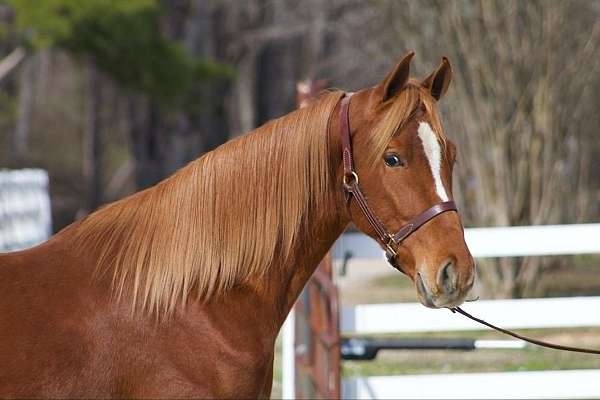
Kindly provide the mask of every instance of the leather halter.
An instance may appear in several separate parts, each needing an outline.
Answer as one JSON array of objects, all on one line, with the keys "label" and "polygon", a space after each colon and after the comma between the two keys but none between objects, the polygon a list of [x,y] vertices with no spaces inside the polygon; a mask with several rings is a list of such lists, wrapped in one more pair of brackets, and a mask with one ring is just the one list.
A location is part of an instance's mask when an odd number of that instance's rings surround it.
[{"label": "leather halter", "polygon": [[354,167],[352,152],[349,113],[350,95],[347,95],[341,99],[340,118],[340,128],[343,168],[344,168],[343,179],[343,186],[348,204],[353,197],[367,220],[376,233],[380,242],[385,248],[386,256],[390,264],[395,268],[403,272],[397,263],[397,248],[402,242],[405,239],[417,230],[428,221],[441,214],[448,211],[457,211],[454,201],[448,201],[439,203],[419,214],[410,220],[395,233],[390,233],[383,225],[369,206],[366,199],[359,186],[359,177]]}]

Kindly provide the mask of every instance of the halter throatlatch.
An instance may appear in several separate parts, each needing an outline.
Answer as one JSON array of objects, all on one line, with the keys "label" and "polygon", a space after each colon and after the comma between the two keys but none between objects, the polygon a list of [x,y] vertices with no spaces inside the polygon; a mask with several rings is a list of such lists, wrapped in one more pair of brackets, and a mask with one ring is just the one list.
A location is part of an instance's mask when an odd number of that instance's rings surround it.
[{"label": "halter throatlatch", "polygon": [[410,220],[395,233],[389,233],[368,205],[366,199],[359,186],[359,177],[354,168],[352,153],[350,129],[349,112],[350,96],[346,95],[341,101],[340,118],[340,127],[343,167],[344,171],[343,178],[343,186],[348,203],[353,197],[365,217],[378,236],[380,242],[385,248],[386,256],[390,264],[395,268],[401,271],[401,269],[397,262],[397,247],[409,236],[431,219],[447,211],[457,211],[454,201],[449,201],[438,203]]}]

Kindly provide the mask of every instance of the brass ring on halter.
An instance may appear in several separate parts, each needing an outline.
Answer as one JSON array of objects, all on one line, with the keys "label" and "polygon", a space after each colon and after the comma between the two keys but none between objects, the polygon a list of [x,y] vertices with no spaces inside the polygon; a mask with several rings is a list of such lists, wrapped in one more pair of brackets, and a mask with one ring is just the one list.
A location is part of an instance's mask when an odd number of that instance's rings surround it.
[{"label": "brass ring on halter", "polygon": [[395,249],[394,249],[392,245],[394,242],[393,236],[388,234],[388,240],[385,244],[388,252],[395,258],[397,257],[397,253]]},{"label": "brass ring on halter", "polygon": [[343,176],[343,185],[348,188],[352,185],[355,184],[357,185],[359,181],[359,177],[355,171],[350,171]]}]

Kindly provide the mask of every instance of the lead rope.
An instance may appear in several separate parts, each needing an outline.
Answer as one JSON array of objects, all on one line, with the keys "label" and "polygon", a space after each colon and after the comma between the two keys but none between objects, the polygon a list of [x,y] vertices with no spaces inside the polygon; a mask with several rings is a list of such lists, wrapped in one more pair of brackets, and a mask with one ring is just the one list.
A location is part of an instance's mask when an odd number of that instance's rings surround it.
[{"label": "lead rope", "polygon": [[470,314],[459,307],[448,308],[454,313],[458,313],[478,323],[486,326],[500,332],[524,341],[543,347],[572,352],[595,354],[600,354],[600,350],[568,346],[555,344],[527,337],[503,328],[501,328],[485,321]]}]

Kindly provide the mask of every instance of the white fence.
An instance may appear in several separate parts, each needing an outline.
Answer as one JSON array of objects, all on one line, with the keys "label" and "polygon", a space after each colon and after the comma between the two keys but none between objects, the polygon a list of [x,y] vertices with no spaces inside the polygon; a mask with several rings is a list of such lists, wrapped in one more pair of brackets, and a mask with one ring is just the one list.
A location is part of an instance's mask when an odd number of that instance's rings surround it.
[{"label": "white fence", "polygon": [[48,191],[48,176],[46,171],[37,169],[25,169],[21,170],[0,170],[0,252],[12,251],[30,247],[46,240],[51,235],[51,212]]},{"label": "white fence", "polygon": [[599,394],[600,370],[567,370],[563,371],[533,371],[490,373],[463,373],[428,375],[382,376],[344,380],[342,390],[344,398],[363,399],[521,399],[598,399]]},{"label": "white fence", "polygon": [[[420,375],[389,376],[350,378],[343,381],[343,394],[345,398],[368,399],[394,398],[399,399],[428,399],[451,398],[463,399],[510,398],[528,399],[537,398],[600,398],[600,370],[566,371],[546,371]],[[534,299],[478,301],[463,307],[471,313],[508,329],[595,327],[600,327],[600,297],[574,297]],[[376,333],[454,331],[482,330],[487,329],[470,320],[444,309],[437,310],[429,309],[415,303],[400,304],[384,304],[362,305],[344,308],[341,317],[341,329],[343,333],[371,334]]]},{"label": "white fence", "polygon": [[[600,253],[600,223],[593,224],[551,225],[504,227],[481,228],[471,228],[465,229],[465,238],[472,255],[478,258],[525,256],[560,255],[591,254]],[[360,233],[349,233],[342,236],[335,245],[333,252],[333,258],[342,258],[346,252],[350,252],[354,258],[382,259],[382,251],[375,241]]]},{"label": "white fence", "polygon": [[[382,398],[600,398],[600,370],[572,370],[466,374],[412,375],[399,376],[369,377],[345,379],[342,385],[343,396],[349,398],[373,399]],[[473,256],[478,258],[535,255],[589,254],[600,253],[600,224],[580,224],[576,225],[560,225],[465,229],[465,238]],[[593,327],[600,326],[600,297],[576,297],[570,298],[480,301],[465,306],[467,311],[507,328]],[[486,328],[458,315],[453,315],[447,310],[430,310],[416,303],[380,304],[343,307],[340,319],[342,333],[382,333],[469,330],[481,330]],[[334,257],[340,258],[347,252],[351,252],[353,257],[381,259],[381,250],[372,240],[361,234],[347,234],[341,238],[334,249]],[[283,397],[293,398],[293,353],[293,330],[287,321],[284,330],[284,372]]]},{"label": "white fence", "polygon": [[[508,329],[553,328],[600,327],[600,297],[570,297],[568,298],[549,298],[506,300],[482,300],[464,305],[464,309],[476,316],[483,317],[488,321]],[[458,314],[454,314],[446,309],[428,309],[417,303],[397,303],[395,304],[369,304],[342,308],[340,328],[343,333],[363,334],[421,332],[481,330],[487,329],[479,324]]]}]

